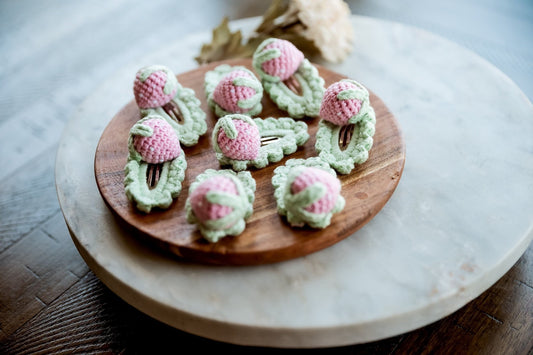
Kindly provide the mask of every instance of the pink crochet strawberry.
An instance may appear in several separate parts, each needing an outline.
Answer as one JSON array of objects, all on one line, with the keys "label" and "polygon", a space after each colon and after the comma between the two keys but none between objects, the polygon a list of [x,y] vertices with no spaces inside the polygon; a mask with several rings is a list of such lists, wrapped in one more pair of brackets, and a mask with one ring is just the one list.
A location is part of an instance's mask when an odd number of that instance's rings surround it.
[{"label": "pink crochet strawberry", "polygon": [[141,156],[143,161],[152,164],[157,164],[172,160],[179,156],[181,152],[181,149],[179,139],[174,129],[164,119],[150,118],[140,124],[147,127],[147,131],[151,130],[153,133],[150,135],[133,135],[133,145],[135,149]]},{"label": "pink crochet strawberry", "polygon": [[213,93],[213,98],[216,103],[226,111],[234,113],[246,113],[253,107],[246,108],[242,108],[238,106],[239,101],[243,101],[251,98],[257,93],[254,89],[248,86],[238,86],[234,84],[234,79],[240,77],[254,79],[249,73],[243,70],[234,70],[227,74],[217,85]]},{"label": "pink crochet strawberry", "polygon": [[157,65],[153,65],[142,68],[137,72],[133,88],[135,99],[139,108],[143,109],[160,107],[166,104],[173,99],[176,94],[178,83],[176,78],[172,71],[165,66]]},{"label": "pink crochet strawberry", "polygon": [[297,71],[304,58],[304,54],[299,50],[289,41],[280,39],[277,39],[265,46],[264,50],[275,48],[280,50],[281,54],[279,57],[273,58],[262,63],[261,67],[266,74],[276,77],[279,77],[281,81],[285,81],[287,79]]},{"label": "pink crochet strawberry", "polygon": [[236,131],[236,137],[232,139],[226,133],[224,129],[221,129],[218,134],[217,141],[221,151],[227,158],[238,160],[253,160],[258,156],[260,145],[260,135],[258,127],[249,123],[239,119],[236,119],[232,121]]},{"label": "pink crochet strawberry", "polygon": [[291,186],[291,193],[294,195],[304,190],[308,187],[318,182],[319,182],[326,186],[327,192],[322,198],[305,208],[308,212],[319,214],[328,213],[333,210],[336,204],[341,188],[339,180],[333,175],[321,169],[312,167],[307,167],[295,178]]},{"label": "pink crochet strawberry", "polygon": [[[366,90],[349,80],[342,80],[329,86],[325,92],[320,109],[320,117],[325,120],[337,125],[346,125],[350,123],[350,119],[358,114],[362,106],[362,100],[367,94]],[[354,94],[344,96],[342,94],[351,92]],[[354,96],[360,97],[360,99],[355,97]]]},{"label": "pink crochet strawberry", "polygon": [[209,202],[206,196],[209,192],[222,192],[232,194],[237,196],[238,192],[234,182],[230,178],[223,176],[213,176],[204,181],[197,187],[193,190],[189,198],[190,199],[191,207],[197,219],[202,223],[211,220],[215,220],[224,217],[233,211],[232,207]]}]

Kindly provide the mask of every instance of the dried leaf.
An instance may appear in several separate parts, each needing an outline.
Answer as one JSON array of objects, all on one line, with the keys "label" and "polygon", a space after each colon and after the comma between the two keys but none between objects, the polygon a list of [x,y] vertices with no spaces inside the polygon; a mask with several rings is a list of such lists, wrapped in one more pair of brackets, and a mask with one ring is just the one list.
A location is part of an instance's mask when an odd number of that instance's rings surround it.
[{"label": "dried leaf", "polygon": [[253,53],[256,47],[257,46],[252,47],[249,43],[242,44],[243,37],[241,31],[231,32],[228,25],[229,20],[225,16],[222,23],[213,30],[212,42],[208,44],[204,44],[199,55],[194,59],[200,64],[204,64],[220,60],[233,58],[250,57]]},{"label": "dried leaf", "polygon": [[263,20],[261,24],[256,28],[255,32],[259,34],[267,34],[271,32],[276,26],[275,24],[275,20],[284,14],[285,14],[289,6],[287,0],[274,0],[263,16]]}]

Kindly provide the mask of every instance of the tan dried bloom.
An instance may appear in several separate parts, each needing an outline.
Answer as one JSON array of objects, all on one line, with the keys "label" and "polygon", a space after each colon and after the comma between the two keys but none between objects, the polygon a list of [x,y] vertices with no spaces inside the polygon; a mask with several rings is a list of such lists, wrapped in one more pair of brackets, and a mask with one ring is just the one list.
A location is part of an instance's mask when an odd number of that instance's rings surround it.
[{"label": "tan dried bloom", "polygon": [[331,62],[341,62],[352,50],[354,36],[353,29],[350,19],[350,10],[347,4],[341,0],[291,0],[287,14],[295,14],[303,25],[302,35],[313,42],[320,52],[324,59]]}]

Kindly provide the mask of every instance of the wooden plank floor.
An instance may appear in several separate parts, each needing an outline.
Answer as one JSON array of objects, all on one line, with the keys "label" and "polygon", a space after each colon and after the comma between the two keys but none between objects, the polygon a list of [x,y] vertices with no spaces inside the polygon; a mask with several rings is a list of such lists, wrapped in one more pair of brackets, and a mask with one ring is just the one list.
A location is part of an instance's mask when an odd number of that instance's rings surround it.
[{"label": "wooden plank floor", "polygon": [[[167,40],[174,40],[177,33],[189,33],[213,28],[225,13],[232,19],[262,14],[268,3],[257,0],[242,2],[237,0],[180,2],[158,1],[132,4],[125,1],[83,1],[77,2],[20,0],[0,3],[0,103],[3,111],[0,117],[0,177],[3,182],[0,189],[0,353],[154,353],[170,349],[227,350],[236,353],[249,353],[251,349],[212,341],[181,332],[152,319],[129,306],[105,287],[87,267],[72,243],[58,205],[54,183],[54,163],[57,146],[62,129],[83,99],[119,67],[148,50],[157,49]],[[448,317],[419,330],[374,343],[331,349],[321,349],[306,352],[351,354],[360,353],[434,353],[531,354],[533,350],[533,246],[530,247],[513,268],[496,284],[472,302]],[[451,1],[445,2],[363,0],[348,2],[354,13],[384,18],[422,27],[449,38],[477,52],[498,67],[519,85],[529,98],[533,99],[533,2],[519,0]],[[269,349],[252,349],[258,353],[271,353]]]}]

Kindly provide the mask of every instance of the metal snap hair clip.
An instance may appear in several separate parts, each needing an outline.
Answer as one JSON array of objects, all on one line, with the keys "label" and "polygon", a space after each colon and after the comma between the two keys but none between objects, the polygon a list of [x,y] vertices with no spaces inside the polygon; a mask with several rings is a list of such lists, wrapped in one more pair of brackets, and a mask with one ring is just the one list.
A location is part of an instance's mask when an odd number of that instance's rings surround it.
[{"label": "metal snap hair clip", "polygon": [[308,159],[289,159],[284,166],[277,167],[272,178],[272,183],[275,190],[274,194],[277,204],[278,213],[286,217],[289,224],[294,227],[301,227],[307,225],[313,228],[323,229],[329,225],[333,214],[340,212],[345,207],[345,199],[340,195],[341,185],[334,170],[325,162],[316,156]]},{"label": "metal snap hair clip", "polygon": [[201,103],[192,89],[183,87],[178,81],[175,75],[168,67],[160,65],[151,65],[142,68],[137,72],[133,87],[134,94],[136,102],[141,111],[141,116],[143,117],[154,114],[158,114],[166,120],[177,132],[181,143],[186,146],[191,146],[196,144],[200,136],[206,133],[207,129],[206,118],[206,113],[200,108]]},{"label": "metal snap hair clip", "polygon": [[319,122],[315,146],[320,158],[327,162],[338,172],[342,174],[347,174],[354,169],[355,165],[364,163],[368,158],[370,150],[373,144],[373,138],[375,131],[376,115],[369,101],[369,94],[366,88],[356,81],[348,79],[344,79],[329,86],[325,92],[320,111],[321,122]]},{"label": "metal snap hair clip", "polygon": [[281,109],[288,112],[292,118],[315,117],[319,114],[320,105],[324,92],[324,81],[320,76],[317,70],[291,42],[282,39],[270,38],[260,43],[253,56],[253,65],[261,80],[264,89],[269,95],[273,102]]},{"label": "metal snap hair clip", "polygon": [[250,166],[257,168],[263,168],[271,163],[280,161],[284,156],[293,153],[310,138],[307,129],[307,125],[303,122],[298,122],[288,117],[263,119],[259,118],[252,119],[248,116],[240,114],[225,115],[218,120],[213,130],[212,142],[217,158],[221,166],[230,165],[234,171],[246,170]]},{"label": "metal snap hair clip", "polygon": [[204,83],[204,87],[209,107],[210,107],[218,118],[230,114],[237,113],[252,116],[258,115],[262,109],[261,101],[263,96],[263,88],[260,82],[252,72],[246,68],[241,66],[231,66],[227,64],[218,65],[214,70],[206,72]]},{"label": "metal snap hair clip", "polygon": [[177,133],[163,117],[156,115],[150,115],[140,120],[131,128],[128,143],[129,152],[128,161],[125,167],[125,174],[124,185],[126,194],[129,200],[136,203],[136,208],[148,214],[155,207],[164,209],[169,207],[173,200],[181,193],[181,183],[184,179],[187,166],[184,153],[181,148]]},{"label": "metal snap hair clip", "polygon": [[246,220],[253,214],[253,204],[255,197],[256,184],[250,173],[246,171],[236,173],[231,170],[217,170],[209,169],[198,176],[189,188],[189,196],[185,205],[187,221],[192,224],[197,224],[199,230],[205,239],[212,243],[218,242],[222,238],[226,236],[237,236],[243,232],[246,225]]}]

